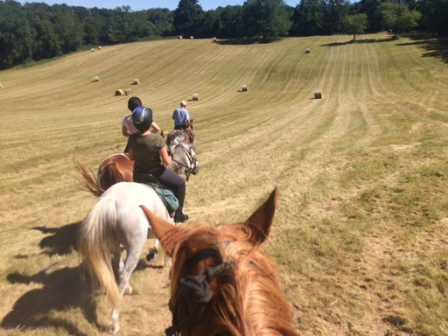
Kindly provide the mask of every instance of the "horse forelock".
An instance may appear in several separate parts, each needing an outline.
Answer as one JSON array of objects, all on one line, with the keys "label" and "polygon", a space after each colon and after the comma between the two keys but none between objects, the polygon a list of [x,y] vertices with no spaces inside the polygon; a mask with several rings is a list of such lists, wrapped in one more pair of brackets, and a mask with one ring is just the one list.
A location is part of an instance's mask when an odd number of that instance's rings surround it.
[{"label": "horse forelock", "polygon": [[291,322],[292,313],[291,308],[279,286],[276,277],[276,267],[272,260],[263,253],[259,246],[254,246],[251,242],[250,233],[243,225],[223,224],[217,227],[204,226],[193,229],[186,240],[178,247],[172,270],[172,295],[179,295],[183,290],[176,287],[179,279],[186,275],[180,273],[184,262],[203,249],[213,247],[219,251],[219,257],[211,257],[197,264],[192,271],[193,275],[202,274],[208,268],[216,267],[218,263],[229,263],[232,267],[232,271],[223,273],[212,280],[210,284],[213,294],[213,298],[209,303],[202,318],[192,329],[192,335],[216,335],[220,334],[247,335],[273,334],[277,331],[284,335],[296,335]]}]

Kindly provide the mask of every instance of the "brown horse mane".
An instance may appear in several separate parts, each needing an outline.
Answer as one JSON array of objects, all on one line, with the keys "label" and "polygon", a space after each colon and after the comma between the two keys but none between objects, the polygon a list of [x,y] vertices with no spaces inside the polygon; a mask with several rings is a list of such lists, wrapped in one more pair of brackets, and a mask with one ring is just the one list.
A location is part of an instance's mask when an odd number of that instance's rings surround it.
[{"label": "brown horse mane", "polygon": [[[213,296],[200,321],[191,328],[192,335],[232,335],[236,336],[251,335],[298,335],[293,327],[291,308],[277,282],[277,268],[273,261],[264,254],[258,245],[252,245],[253,233],[244,223],[236,224],[221,224],[216,227],[204,222],[196,224],[193,229],[183,230],[182,235],[188,235],[181,238],[178,233],[164,236],[165,240],[162,244],[175,244],[181,239],[182,243],[178,245],[173,256],[173,266],[171,270],[172,299],[174,303],[187,294],[186,289],[178,285],[180,279],[186,276],[185,272],[195,275],[202,274],[224,262],[231,264],[231,270],[215,277],[210,284]],[[183,266],[188,259],[203,250],[211,247],[219,251],[218,255],[205,259],[194,266],[193,270],[184,270]]]},{"label": "brown horse mane", "polygon": [[117,163],[113,161],[111,161],[106,163],[102,168],[101,166],[103,174],[101,178],[101,183],[105,188],[103,189],[107,189],[114,184],[121,182],[125,182],[126,180],[123,175],[121,171],[117,168]]}]

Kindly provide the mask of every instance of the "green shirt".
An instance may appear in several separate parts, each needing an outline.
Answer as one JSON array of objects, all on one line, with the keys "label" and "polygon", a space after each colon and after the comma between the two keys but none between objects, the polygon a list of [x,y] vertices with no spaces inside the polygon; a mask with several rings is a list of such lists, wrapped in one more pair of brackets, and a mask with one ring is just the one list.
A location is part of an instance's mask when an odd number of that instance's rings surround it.
[{"label": "green shirt", "polygon": [[141,133],[139,132],[134,134],[130,135],[129,140],[129,150],[132,151],[135,162],[135,167],[140,171],[148,171],[160,167],[162,163],[160,156],[159,151],[166,146],[165,141],[160,135],[156,134],[141,135]]}]

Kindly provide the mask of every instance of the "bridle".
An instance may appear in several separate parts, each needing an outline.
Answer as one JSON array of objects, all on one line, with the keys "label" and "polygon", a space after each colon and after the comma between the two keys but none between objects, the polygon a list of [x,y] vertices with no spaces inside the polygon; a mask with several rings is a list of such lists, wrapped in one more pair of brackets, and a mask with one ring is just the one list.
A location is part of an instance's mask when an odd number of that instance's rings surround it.
[{"label": "bridle", "polygon": [[[207,268],[204,273],[196,276],[188,275],[180,279],[178,286],[184,286],[187,290],[185,293],[177,298],[170,297],[169,306],[172,313],[172,326],[165,330],[166,336],[180,335],[181,330],[190,330],[191,335],[191,327],[200,320],[204,312],[206,306],[213,296],[210,286],[211,281],[217,276],[223,273],[229,272],[233,270],[233,264],[228,262],[223,262],[220,252],[216,247],[209,247],[200,250],[186,261],[181,270],[181,274],[189,274],[196,265],[200,262],[211,257],[218,258],[219,262],[217,266],[213,267]],[[192,313],[189,313],[189,305],[194,301],[196,308]]]}]

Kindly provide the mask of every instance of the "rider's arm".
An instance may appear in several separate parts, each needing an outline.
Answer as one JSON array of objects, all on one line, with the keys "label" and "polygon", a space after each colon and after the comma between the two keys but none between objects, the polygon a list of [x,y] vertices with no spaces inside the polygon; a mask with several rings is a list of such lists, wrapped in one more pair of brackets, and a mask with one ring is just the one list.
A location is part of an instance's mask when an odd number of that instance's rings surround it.
[{"label": "rider's arm", "polygon": [[129,137],[129,133],[127,128],[123,123],[122,126],[122,135],[126,137]]},{"label": "rider's arm", "polygon": [[166,146],[161,149],[160,149],[159,153],[165,166],[169,167],[171,165],[172,161],[172,160],[168,153],[168,147]]},{"label": "rider's arm", "polygon": [[152,133],[156,133],[160,132],[161,129],[160,128],[154,121],[151,124],[151,131]]}]

